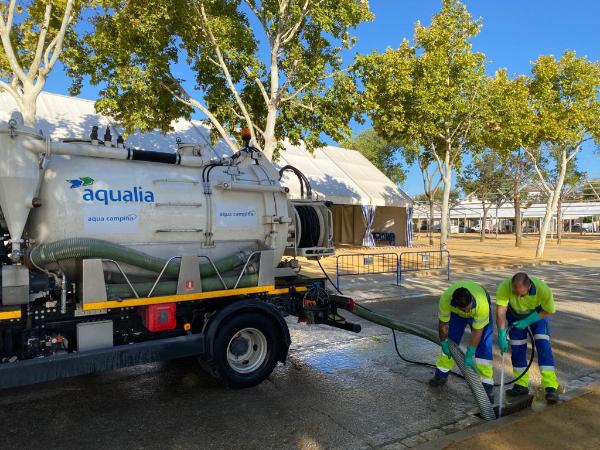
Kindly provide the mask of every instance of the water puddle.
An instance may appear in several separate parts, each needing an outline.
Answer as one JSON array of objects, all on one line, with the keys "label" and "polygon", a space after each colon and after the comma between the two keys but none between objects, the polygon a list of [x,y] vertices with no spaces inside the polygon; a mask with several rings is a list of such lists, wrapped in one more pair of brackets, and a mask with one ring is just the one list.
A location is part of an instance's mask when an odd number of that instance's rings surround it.
[{"label": "water puddle", "polygon": [[347,349],[341,349],[339,350],[318,352],[307,355],[304,358],[304,362],[314,368],[324,373],[332,374],[340,370],[349,369],[354,369],[360,367],[361,363],[358,357],[353,354],[353,352]]}]

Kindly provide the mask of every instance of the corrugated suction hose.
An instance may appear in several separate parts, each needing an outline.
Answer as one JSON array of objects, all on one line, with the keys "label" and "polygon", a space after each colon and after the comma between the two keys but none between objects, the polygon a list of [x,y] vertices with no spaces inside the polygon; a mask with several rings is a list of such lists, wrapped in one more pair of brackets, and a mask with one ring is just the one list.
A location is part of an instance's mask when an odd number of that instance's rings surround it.
[{"label": "corrugated suction hose", "polygon": [[[378,314],[356,303],[345,305],[350,312],[369,321],[391,329],[417,336],[435,343],[439,345],[440,341],[436,332],[423,326],[407,322],[395,320]],[[464,360],[464,354],[454,342],[449,341],[451,353],[460,370],[463,374],[478,405],[481,415],[484,420],[492,420],[496,419],[495,412],[482,384],[479,375],[470,367],[465,367]]]},{"label": "corrugated suction hose", "polygon": [[[364,319],[388,328],[417,336],[430,341],[440,346],[438,333],[426,327],[416,324],[395,320],[376,313],[347,297],[343,297],[343,293],[339,289],[333,282],[327,273],[319,260],[317,261],[323,273],[331,284],[342,296],[336,298],[337,305]],[[471,391],[478,405],[482,419],[489,421],[496,419],[495,412],[482,384],[479,375],[470,367],[465,367],[464,360],[464,354],[454,342],[449,341],[450,350],[454,359],[468,384]]]},{"label": "corrugated suction hose", "polygon": [[[209,277],[201,279],[201,284],[203,292],[234,288],[238,276],[222,276],[226,286],[225,288],[218,277]],[[128,284],[109,284],[106,289],[108,298],[128,298],[134,296],[133,292]],[[177,291],[177,282],[173,281],[159,282],[153,292],[153,296],[162,296],[175,294]],[[237,288],[257,286],[258,282],[258,275],[253,274],[243,276],[238,283]],[[150,282],[143,283],[132,283],[138,295],[144,297],[149,294],[154,284]]]},{"label": "corrugated suction hose", "polygon": [[[35,267],[44,267],[50,264],[71,259],[101,258],[113,260],[158,273],[163,269],[167,260],[138,251],[119,244],[98,239],[77,237],[79,238],[71,238],[40,245],[31,250],[28,257]],[[229,271],[245,263],[252,251],[245,250],[216,261],[215,266],[220,273]],[[165,275],[172,277],[177,277],[179,273],[180,259],[175,259],[168,264],[165,270]],[[199,263],[200,275],[205,276],[217,275],[211,263]]]}]

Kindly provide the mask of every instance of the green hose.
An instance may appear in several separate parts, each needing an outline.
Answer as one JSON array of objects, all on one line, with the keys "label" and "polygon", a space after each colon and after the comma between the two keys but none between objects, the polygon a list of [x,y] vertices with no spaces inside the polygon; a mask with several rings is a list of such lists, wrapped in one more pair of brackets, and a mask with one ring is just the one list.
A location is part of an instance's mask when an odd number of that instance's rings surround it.
[{"label": "green hose", "polygon": [[[158,273],[163,269],[167,260],[157,257],[114,243],[98,239],[77,237],[79,238],[71,238],[40,245],[32,249],[29,254],[30,261],[37,267],[43,267],[49,264],[71,259],[101,258],[113,260]],[[251,252],[250,250],[245,250],[214,262],[219,273],[228,271],[245,263]],[[167,265],[164,275],[172,277],[177,277],[179,273],[180,259],[174,259]],[[215,268],[209,263],[200,263],[199,267],[201,276],[207,276],[216,275]]]},{"label": "green hose", "polygon": [[[209,277],[201,279],[201,284],[203,292],[225,289],[230,289],[234,287],[238,277],[236,276],[224,276],[223,280],[227,286],[225,288],[218,277]],[[107,295],[109,299],[120,299],[133,297],[135,295],[128,284],[107,284]],[[164,281],[158,283],[153,292],[153,296],[160,296],[176,294],[177,290],[177,281]],[[153,282],[147,282],[143,283],[133,283],[133,286],[139,296],[144,297],[148,296],[154,284]],[[258,285],[258,275],[254,274],[243,276],[237,286],[238,288],[254,286]]]},{"label": "green hose", "polygon": [[[395,320],[378,314],[348,299],[348,301],[342,297],[338,297],[338,302],[345,308],[354,314],[373,323],[402,332],[414,335],[430,341],[439,345],[438,333],[426,327],[411,323]],[[464,360],[464,354],[454,342],[450,341],[450,350],[456,363],[463,374],[469,386],[478,405],[482,418],[487,421],[497,419],[494,410],[482,384],[478,373],[469,367],[465,367]]]}]

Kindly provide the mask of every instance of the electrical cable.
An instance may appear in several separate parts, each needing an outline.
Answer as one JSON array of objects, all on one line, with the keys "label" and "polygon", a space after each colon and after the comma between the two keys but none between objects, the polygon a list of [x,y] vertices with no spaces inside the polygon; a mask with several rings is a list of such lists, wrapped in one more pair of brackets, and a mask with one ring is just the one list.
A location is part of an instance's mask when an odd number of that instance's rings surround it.
[{"label": "electrical cable", "polygon": [[[532,349],[531,355],[526,369],[517,377],[504,383],[507,384],[511,384],[516,382],[522,378],[530,369],[535,357],[535,342],[534,337],[531,331],[527,328],[527,332],[531,341]],[[408,363],[420,365],[436,369],[437,367],[433,364],[425,362],[411,360],[403,356],[399,351],[396,337],[395,330],[391,329],[392,330],[395,349],[398,356],[404,361]],[[340,295],[344,295],[340,289],[333,282],[325,270],[320,261],[320,259],[317,259],[318,264],[326,278]],[[451,371],[449,373],[462,379],[465,379],[464,375]],[[362,305],[361,307],[370,311],[370,309]],[[493,385],[497,387],[501,385],[497,383]]]},{"label": "electrical cable", "polygon": [[[220,163],[216,163],[214,164],[206,165],[203,171],[203,183],[204,181],[208,183],[210,181],[209,179],[211,171],[216,167],[223,167],[226,165],[224,164]],[[206,170],[206,178],[204,178],[204,170]]]},{"label": "electrical cable", "polygon": [[338,293],[341,295],[345,295],[343,293],[331,279],[328,274],[325,270],[320,261],[320,258],[317,258],[317,262],[323,273],[327,279]]}]

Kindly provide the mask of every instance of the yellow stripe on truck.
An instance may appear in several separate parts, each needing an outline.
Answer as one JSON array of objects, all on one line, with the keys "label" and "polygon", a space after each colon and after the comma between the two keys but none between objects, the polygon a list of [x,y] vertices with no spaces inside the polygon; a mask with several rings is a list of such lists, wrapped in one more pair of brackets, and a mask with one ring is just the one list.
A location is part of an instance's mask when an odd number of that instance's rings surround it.
[{"label": "yellow stripe on truck", "polygon": [[21,318],[21,311],[20,309],[18,310],[10,311],[6,311],[0,312],[0,320],[18,319]]},{"label": "yellow stripe on truck", "polygon": [[[259,293],[266,293],[269,295],[276,295],[288,293],[290,288],[275,289],[273,284],[264,286],[250,287],[245,288],[221,290],[198,293],[172,295],[147,298],[131,298],[118,301],[113,300],[97,302],[88,302],[83,304],[83,310],[87,311],[92,310],[122,308],[175,302],[192,301],[219,298],[220,297],[229,297]],[[296,292],[303,292],[308,289],[305,287],[297,287]]]},{"label": "yellow stripe on truck", "polygon": [[259,286],[243,288],[212,291],[199,293],[181,294],[153,297],[133,298],[116,301],[112,300],[108,301],[94,302],[84,303],[83,308],[85,310],[110,309],[157,304],[210,299],[222,297],[228,297],[258,293],[266,293],[274,289],[274,285]]},{"label": "yellow stripe on truck", "polygon": [[[275,289],[268,292],[266,293],[269,295],[275,295],[286,294],[290,292],[290,288],[281,288],[279,289]],[[301,286],[300,287],[296,287],[295,290],[297,292],[305,292],[309,289],[308,288]]]}]

